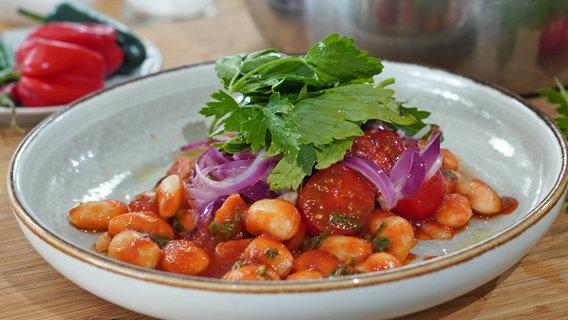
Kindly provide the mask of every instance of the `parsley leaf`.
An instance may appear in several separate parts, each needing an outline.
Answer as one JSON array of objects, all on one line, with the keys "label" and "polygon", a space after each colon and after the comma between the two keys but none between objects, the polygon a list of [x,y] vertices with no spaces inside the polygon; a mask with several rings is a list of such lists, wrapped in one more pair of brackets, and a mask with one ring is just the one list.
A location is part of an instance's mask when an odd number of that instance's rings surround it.
[{"label": "parsley leaf", "polygon": [[[558,106],[556,111],[559,115],[553,118],[556,123],[565,136],[568,137],[568,95],[564,87],[559,80],[556,78],[554,78],[558,91],[551,88],[548,88],[537,90],[537,93],[541,96],[546,98],[548,102],[554,104]],[[568,215],[568,207],[566,207],[564,212]]]},{"label": "parsley leaf", "polygon": [[231,139],[213,145],[229,152],[268,150],[265,156],[277,156],[281,159],[268,178],[272,189],[298,189],[305,177],[311,174],[313,170],[325,168],[342,159],[356,137],[364,134],[360,126],[370,120],[379,120],[395,128],[418,132],[425,124],[421,121],[430,114],[405,107],[393,97],[394,91],[385,87],[394,81],[390,79],[375,84],[373,78],[382,71],[383,65],[379,59],[368,56],[366,51],[360,50],[354,46],[354,39],[332,34],[315,45],[303,56],[291,56],[272,50],[264,50],[248,54],[244,53],[224,57],[216,61],[216,71],[225,89],[210,95],[213,100],[200,110],[201,115],[214,118],[209,134],[213,136],[228,132],[237,133]]},{"label": "parsley leaf", "polygon": [[537,93],[543,97],[547,98],[547,102],[558,105],[556,112],[560,115],[552,119],[555,121],[566,137],[568,137],[568,95],[565,89],[558,79],[555,77],[556,86],[557,84],[558,91],[551,88],[548,88],[537,90]]}]

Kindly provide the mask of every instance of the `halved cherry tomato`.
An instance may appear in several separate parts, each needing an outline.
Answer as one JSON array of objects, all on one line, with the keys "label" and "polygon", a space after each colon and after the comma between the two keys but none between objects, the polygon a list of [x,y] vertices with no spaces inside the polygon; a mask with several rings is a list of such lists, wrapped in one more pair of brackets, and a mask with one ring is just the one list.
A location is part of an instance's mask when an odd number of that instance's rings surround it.
[{"label": "halved cherry tomato", "polygon": [[365,136],[360,136],[355,138],[353,145],[350,150],[348,150],[347,155],[366,158],[374,162],[388,175],[392,167],[400,155],[405,150],[405,146],[399,135],[391,131],[378,129],[370,129],[365,131]]},{"label": "halved cherry tomato", "polygon": [[442,202],[445,192],[444,179],[442,174],[439,170],[435,175],[425,182],[415,195],[411,198],[404,198],[400,200],[392,211],[398,215],[410,221],[418,221],[423,220],[433,215]]},{"label": "halved cherry tomato", "polygon": [[312,175],[302,189],[298,198],[297,207],[301,214],[306,227],[307,234],[311,236],[319,235],[329,230],[330,234],[354,234],[360,231],[362,221],[365,215],[375,207],[375,197],[373,189],[367,180],[351,169],[339,164],[335,164],[328,168],[319,171]]}]

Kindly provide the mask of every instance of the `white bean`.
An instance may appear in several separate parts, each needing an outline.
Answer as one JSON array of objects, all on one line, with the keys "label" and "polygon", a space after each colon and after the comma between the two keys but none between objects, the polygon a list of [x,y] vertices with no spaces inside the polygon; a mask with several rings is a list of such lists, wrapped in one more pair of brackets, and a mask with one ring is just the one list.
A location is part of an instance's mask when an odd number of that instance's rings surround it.
[{"label": "white bean", "polygon": [[300,213],[292,203],[286,200],[278,198],[274,199],[264,199],[257,201],[250,205],[246,212],[244,221],[246,230],[253,235],[257,235],[264,234],[282,241],[288,240],[294,237],[300,229],[301,219]]}]

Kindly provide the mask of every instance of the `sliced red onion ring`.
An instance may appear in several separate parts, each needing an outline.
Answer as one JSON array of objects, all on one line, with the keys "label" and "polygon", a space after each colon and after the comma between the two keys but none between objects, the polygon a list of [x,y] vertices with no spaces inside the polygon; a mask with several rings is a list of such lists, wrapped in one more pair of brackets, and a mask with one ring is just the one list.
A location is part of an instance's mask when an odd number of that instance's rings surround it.
[{"label": "sliced red onion ring", "polygon": [[207,148],[213,143],[219,141],[215,139],[209,139],[211,140],[206,140],[193,142],[182,146],[180,149],[181,151],[185,151],[202,148]]},{"label": "sliced red onion ring", "polygon": [[196,183],[198,186],[207,190],[216,192],[222,195],[232,194],[240,189],[252,186],[252,185],[258,181],[260,176],[264,174],[268,168],[272,160],[269,158],[264,158],[265,151],[259,151],[256,158],[247,169],[237,176],[228,178],[224,180],[218,181],[213,180],[206,176],[198,165],[195,166],[196,176]]},{"label": "sliced red onion ring", "polygon": [[219,197],[209,202],[209,203],[204,206],[199,217],[198,222],[198,231],[203,234],[207,234],[209,232],[208,229],[209,224],[213,221],[215,212],[222,206],[227,197]]},{"label": "sliced red onion ring", "polygon": [[423,150],[421,150],[417,147],[410,147],[405,149],[399,157],[392,168],[389,176],[375,163],[369,159],[350,156],[346,156],[342,162],[346,166],[358,171],[369,179],[376,187],[380,193],[377,200],[382,208],[388,211],[395,207],[398,201],[404,197],[408,198],[414,196],[418,191],[425,181],[431,178],[439,169],[442,163],[442,159],[440,154],[441,132],[437,131]]},{"label": "sliced red onion ring", "polygon": [[[257,153],[247,152],[232,154],[222,152],[216,148],[208,148],[198,160],[195,166],[193,181],[189,189],[194,204],[198,210],[203,211],[208,205],[222,197],[237,193],[248,193],[244,196],[254,199],[258,197],[273,197],[277,195],[270,192],[266,179],[278,159],[270,158],[264,158],[265,151],[261,150]],[[394,165],[389,176],[375,163],[369,159],[351,156],[346,156],[341,163],[363,174],[374,184],[380,193],[377,200],[384,210],[390,210],[395,207],[398,201],[404,197],[411,197],[416,194],[424,182],[433,176],[441,168],[442,160],[440,153],[441,132],[434,127],[431,138],[425,148],[421,150],[417,147],[406,148]],[[373,125],[373,129],[380,129],[380,123]]]},{"label": "sliced red onion ring", "polygon": [[388,176],[377,164],[370,160],[365,158],[351,156],[347,156],[340,162],[344,165],[359,172],[369,179],[376,187],[380,193],[378,200],[382,208],[387,211],[393,208],[396,204],[397,200],[392,182]]},{"label": "sliced red onion ring", "polygon": [[424,162],[426,170],[424,181],[426,181],[432,177],[440,168],[442,164],[442,157],[440,152],[441,138],[442,134],[438,131],[429,142],[426,147],[422,150],[420,155]]},{"label": "sliced red onion ring", "polygon": [[203,171],[204,174],[210,176],[216,180],[222,180],[242,174],[247,168],[249,168],[253,161],[251,158],[246,160],[238,160],[225,162],[218,165],[212,168],[208,171]]},{"label": "sliced red onion ring", "polygon": [[426,169],[425,164],[420,155],[420,149],[416,146],[405,149],[396,162],[391,170],[389,177],[393,184],[395,192],[397,195],[397,202],[402,196],[407,197],[411,197],[416,194],[425,180]]},{"label": "sliced red onion ring", "polygon": [[226,158],[223,153],[216,148],[209,148],[199,157],[197,161],[197,165],[201,168],[208,168],[228,161],[231,159]]},{"label": "sliced red onion ring", "polygon": [[[260,181],[264,181],[275,165],[275,158],[264,158],[265,152],[266,151],[262,150],[255,154],[254,160],[234,160],[223,157],[224,162],[216,164],[208,161],[197,161],[194,170],[195,174],[189,190],[194,204],[198,210],[201,210],[211,202],[220,197],[242,192],[242,191],[252,187]],[[226,173],[232,173],[226,175],[214,171],[220,169]],[[222,178],[218,180],[212,179],[215,174]],[[243,166],[244,162],[250,164],[244,168]],[[200,162],[209,166],[201,167]],[[212,151],[212,156],[216,153]],[[235,158],[241,158],[240,155]],[[211,159],[210,155],[206,156]]]},{"label": "sliced red onion ring", "polygon": [[279,196],[279,193],[270,189],[270,185],[265,181],[260,180],[254,185],[239,192],[245,201],[251,203],[262,199],[269,198],[275,198]]}]

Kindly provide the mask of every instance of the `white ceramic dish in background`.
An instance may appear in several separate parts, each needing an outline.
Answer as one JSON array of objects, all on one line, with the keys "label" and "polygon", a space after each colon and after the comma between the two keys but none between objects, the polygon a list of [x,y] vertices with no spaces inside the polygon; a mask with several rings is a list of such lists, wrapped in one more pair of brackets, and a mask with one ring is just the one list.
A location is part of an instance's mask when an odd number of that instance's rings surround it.
[{"label": "white ceramic dish in background", "polygon": [[[105,88],[131,79],[159,71],[161,67],[162,61],[161,53],[155,45],[148,41],[144,40],[144,44],[147,53],[147,57],[143,63],[135,70],[131,73],[127,75],[116,75],[107,79],[105,83]],[[43,107],[20,107],[16,108],[17,121],[19,125],[30,126],[38,123],[52,113],[62,110],[65,106],[47,106]],[[30,28],[23,28],[0,32],[0,39],[6,46],[15,50],[18,44],[22,42],[30,31]],[[7,107],[0,106],[0,125],[6,125],[10,123],[12,116],[12,110]]]},{"label": "white ceramic dish in background", "polygon": [[444,144],[473,166],[477,175],[495,187],[499,193],[517,198],[521,204],[514,213],[487,220],[474,220],[469,229],[456,235],[453,240],[422,242],[412,251],[422,257],[438,256],[426,261],[417,261],[401,268],[384,272],[307,282],[233,283],[218,280],[183,276],[133,267],[95,253],[91,248],[96,235],[77,231],[67,223],[67,211],[81,200],[108,198],[127,200],[134,194],[151,188],[174,159],[174,154],[180,146],[190,141],[203,139],[207,127],[198,111],[220,85],[212,64],[195,65],[164,71],[107,89],[73,104],[62,113],[52,115],[33,130],[17,149],[8,172],[8,191],[11,205],[20,227],[34,248],[56,269],[69,279],[97,296],[129,309],[158,318],[254,319],[258,318],[285,319],[303,318],[320,319],[374,319],[394,317],[424,309],[457,297],[496,277],[519,261],[543,235],[557,216],[566,194],[568,157],[565,139],[550,120],[515,97],[479,82],[431,68],[385,61],[384,73],[378,78],[395,77],[397,96],[409,105],[433,111],[431,120],[440,124],[445,132]]}]

